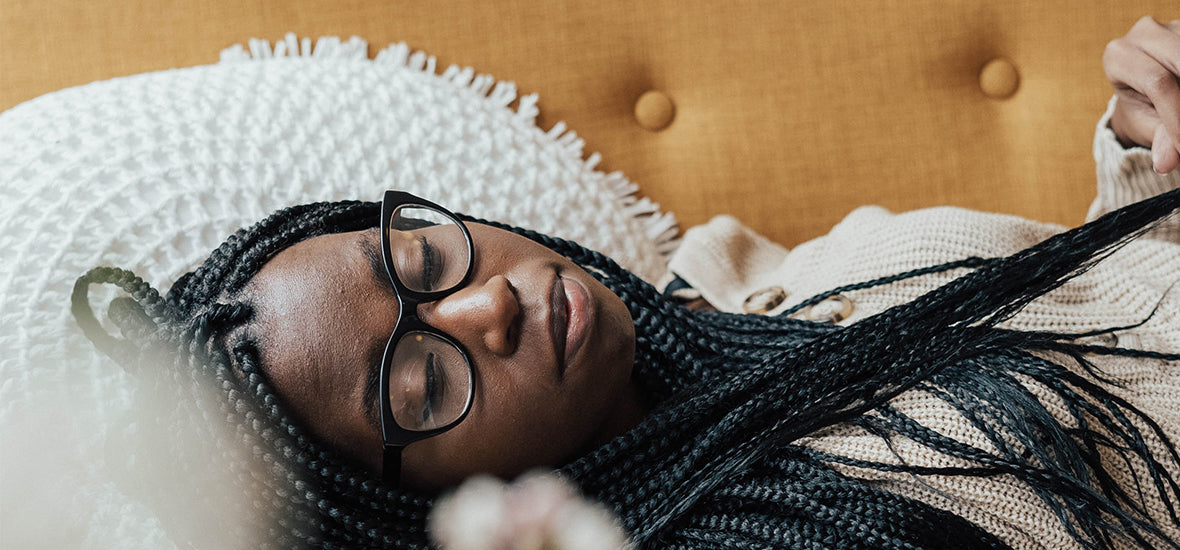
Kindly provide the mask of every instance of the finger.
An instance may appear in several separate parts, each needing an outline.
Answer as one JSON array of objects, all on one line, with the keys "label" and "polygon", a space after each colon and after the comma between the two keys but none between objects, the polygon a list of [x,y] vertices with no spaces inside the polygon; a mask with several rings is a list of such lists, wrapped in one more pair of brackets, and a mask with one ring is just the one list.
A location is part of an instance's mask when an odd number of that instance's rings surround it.
[{"label": "finger", "polygon": [[1145,95],[1154,108],[1160,120],[1166,129],[1173,142],[1180,143],[1180,87],[1174,74],[1149,55],[1136,47],[1129,46],[1125,38],[1110,43],[1104,55],[1104,65],[1109,79],[1116,89],[1129,88]]},{"label": "finger", "polygon": [[1124,38],[1109,43],[1104,54],[1103,65],[1109,79],[1117,94],[1117,105],[1112,115],[1111,126],[1124,146],[1136,145],[1150,148],[1157,128],[1162,125],[1156,111],[1149,98],[1127,84],[1124,80],[1131,79],[1136,65],[1151,63],[1140,50],[1129,45]]},{"label": "finger", "polygon": [[1176,79],[1180,74],[1180,35],[1168,26],[1159,23],[1150,18],[1144,18],[1136,26],[1134,44],[1164,70],[1154,69],[1142,75],[1145,79],[1143,92],[1149,96],[1174,143],[1180,143],[1180,85]]},{"label": "finger", "polygon": [[1142,33],[1137,38],[1136,42],[1143,51],[1158,61],[1175,76],[1180,74],[1180,31],[1173,28],[1173,24],[1164,25],[1152,22],[1153,24],[1144,26]]},{"label": "finger", "polygon": [[1122,145],[1126,147],[1137,145],[1150,148],[1155,137],[1156,130],[1162,126],[1152,106],[1146,101],[1146,97],[1119,92],[1116,108],[1112,114],[1110,125]]},{"label": "finger", "polygon": [[1157,128],[1152,144],[1153,169],[1160,174],[1166,174],[1176,169],[1180,164],[1180,151],[1177,150],[1177,142],[1172,140],[1162,125]]}]

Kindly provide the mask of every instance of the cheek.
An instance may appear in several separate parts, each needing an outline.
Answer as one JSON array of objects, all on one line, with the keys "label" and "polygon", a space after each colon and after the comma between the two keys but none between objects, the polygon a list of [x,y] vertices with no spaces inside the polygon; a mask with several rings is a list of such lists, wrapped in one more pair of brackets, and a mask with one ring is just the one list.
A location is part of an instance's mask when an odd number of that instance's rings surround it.
[{"label": "cheek", "polygon": [[549,383],[528,377],[524,366],[518,366],[516,373],[523,376],[486,380],[481,387],[483,399],[478,411],[473,409],[472,415],[478,414],[471,424],[472,433],[466,441],[479,441],[477,447],[489,455],[480,458],[496,473],[504,475],[516,475],[531,467],[554,466],[576,449],[586,430],[582,425],[584,419],[578,416],[583,407],[578,398],[583,396],[569,392],[570,388],[558,388]]},{"label": "cheek", "polygon": [[471,475],[489,473],[509,480],[532,468],[556,467],[573,458],[591,436],[594,426],[585,412],[596,409],[578,402],[575,395],[568,395],[548,385],[522,382],[511,378],[494,379],[484,376],[477,383],[477,400],[467,418],[452,430],[430,439],[410,444],[403,453],[403,479],[414,486],[436,490],[455,486]]},{"label": "cheek", "polygon": [[[634,324],[629,311],[619,298],[612,293],[603,285],[598,298],[603,305],[599,313],[602,321],[602,330],[599,335],[598,350],[593,367],[597,375],[587,385],[586,390],[590,392],[600,391],[620,395],[623,386],[629,383],[633,368],[636,345]],[[602,398],[610,402],[609,395]]]}]

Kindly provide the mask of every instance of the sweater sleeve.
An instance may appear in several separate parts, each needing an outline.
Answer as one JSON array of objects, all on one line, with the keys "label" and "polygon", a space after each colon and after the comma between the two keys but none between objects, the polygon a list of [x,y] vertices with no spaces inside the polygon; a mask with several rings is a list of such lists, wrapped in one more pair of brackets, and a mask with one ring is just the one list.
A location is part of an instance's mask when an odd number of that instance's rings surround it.
[{"label": "sweater sleeve", "polygon": [[[1180,169],[1165,175],[1158,174],[1153,170],[1150,149],[1137,146],[1125,148],[1119,143],[1109,124],[1117,99],[1112,97],[1105,113],[1097,124],[1093,147],[1097,176],[1097,195],[1087,214],[1087,222],[1106,213],[1132,203],[1140,201],[1176,188],[1180,186]],[[1145,237],[1180,242],[1180,216],[1173,215]]]},{"label": "sweater sleeve", "polygon": [[714,218],[707,223],[687,230],[680,246],[669,262],[669,274],[680,277],[699,292],[708,303],[722,311],[741,312],[743,303],[753,288],[758,288],[777,283],[776,269],[782,265],[787,255],[788,250],[758,234],[731,216],[722,215]]}]

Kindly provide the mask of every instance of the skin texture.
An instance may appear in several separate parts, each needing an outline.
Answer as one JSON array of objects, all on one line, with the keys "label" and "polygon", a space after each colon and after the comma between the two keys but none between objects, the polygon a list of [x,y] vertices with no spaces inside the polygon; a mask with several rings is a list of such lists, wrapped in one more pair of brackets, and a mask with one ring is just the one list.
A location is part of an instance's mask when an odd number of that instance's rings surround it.
[{"label": "skin texture", "polygon": [[1180,62],[1180,19],[1163,24],[1150,17],[1142,17],[1127,34],[1108,43],[1103,55],[1103,69],[1118,98],[1111,120],[1111,128],[1125,146],[1137,145],[1151,148],[1154,168],[1160,174],[1172,172],[1180,166]]},{"label": "skin texture", "polygon": [[[460,424],[444,434],[410,444],[403,452],[402,485],[434,490],[454,486],[470,475],[483,472],[510,478],[532,468],[559,466],[637,425],[645,412],[641,397],[630,378],[636,341],[630,313],[618,297],[569,260],[519,235],[480,224],[468,224],[476,249],[474,270],[469,283],[451,296],[419,306],[420,319],[452,336],[467,348],[475,367],[475,394],[471,412]],[[397,301],[390,283],[374,279],[361,240],[367,240],[380,250],[379,233],[374,230],[321,236],[298,243],[271,258],[246,289],[244,297],[255,304],[256,316],[249,332],[261,342],[263,369],[286,405],[312,434],[369,470],[381,472],[381,434],[374,417],[366,415],[363,397],[367,377],[374,355],[378,360],[398,320]],[[549,297],[557,274],[580,281],[591,292],[594,316],[587,340],[561,376],[549,328]]]}]

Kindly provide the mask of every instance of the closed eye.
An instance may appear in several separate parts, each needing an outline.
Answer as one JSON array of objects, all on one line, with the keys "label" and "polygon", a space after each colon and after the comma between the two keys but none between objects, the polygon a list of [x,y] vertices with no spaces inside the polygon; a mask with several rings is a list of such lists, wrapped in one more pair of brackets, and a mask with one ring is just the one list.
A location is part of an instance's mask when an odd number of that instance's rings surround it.
[{"label": "closed eye", "polygon": [[423,260],[422,273],[422,288],[426,291],[433,291],[437,283],[435,279],[441,271],[438,265],[438,255],[436,250],[424,236],[419,236],[418,239],[420,245]]},{"label": "closed eye", "polygon": [[436,356],[432,353],[427,355],[424,371],[425,381],[425,392],[422,419],[424,425],[428,424],[431,417],[436,406],[441,400],[437,398],[439,377],[437,375]]}]

